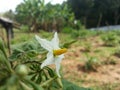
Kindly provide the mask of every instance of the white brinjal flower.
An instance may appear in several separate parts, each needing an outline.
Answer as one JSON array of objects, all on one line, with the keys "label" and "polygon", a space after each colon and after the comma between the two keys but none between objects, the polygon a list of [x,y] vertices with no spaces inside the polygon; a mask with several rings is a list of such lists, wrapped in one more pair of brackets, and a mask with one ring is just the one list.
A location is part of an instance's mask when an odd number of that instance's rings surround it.
[{"label": "white brinjal flower", "polygon": [[41,65],[41,68],[43,68],[43,67],[48,65],[55,64],[56,66],[56,72],[59,77],[60,77],[59,71],[60,69],[60,64],[63,58],[64,58],[64,54],[62,53],[64,53],[68,50],[65,48],[61,49],[59,46],[59,39],[56,31],[53,38],[51,41],[49,41],[45,39],[43,39],[36,35],[35,37],[38,42],[39,42],[42,47],[48,51],[47,56],[47,57],[43,62]]}]

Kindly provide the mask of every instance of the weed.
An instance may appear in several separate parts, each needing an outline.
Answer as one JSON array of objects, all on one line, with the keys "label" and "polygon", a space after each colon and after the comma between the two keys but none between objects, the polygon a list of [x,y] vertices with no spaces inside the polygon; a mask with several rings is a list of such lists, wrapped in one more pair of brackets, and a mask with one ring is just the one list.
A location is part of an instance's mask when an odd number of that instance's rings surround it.
[{"label": "weed", "polygon": [[120,57],[120,47],[118,48],[114,51],[114,55],[118,57]]},{"label": "weed", "polygon": [[111,32],[111,33],[106,34],[101,37],[101,39],[105,42],[103,43],[107,46],[117,46],[119,44],[119,40],[117,35],[115,33]]},{"label": "weed", "polygon": [[97,69],[100,64],[98,61],[99,60],[95,57],[87,57],[87,59],[85,63],[85,70],[88,71],[97,71]]},{"label": "weed", "polygon": [[85,43],[84,47],[86,52],[90,52],[92,48],[92,47],[91,43]]}]

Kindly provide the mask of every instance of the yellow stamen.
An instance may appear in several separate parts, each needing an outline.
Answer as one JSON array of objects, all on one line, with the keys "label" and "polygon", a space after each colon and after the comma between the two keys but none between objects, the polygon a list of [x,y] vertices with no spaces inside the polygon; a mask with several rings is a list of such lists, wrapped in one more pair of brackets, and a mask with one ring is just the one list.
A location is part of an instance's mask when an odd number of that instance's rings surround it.
[{"label": "yellow stamen", "polygon": [[66,48],[62,48],[64,49],[53,50],[54,55],[60,55],[68,51],[67,50]]}]

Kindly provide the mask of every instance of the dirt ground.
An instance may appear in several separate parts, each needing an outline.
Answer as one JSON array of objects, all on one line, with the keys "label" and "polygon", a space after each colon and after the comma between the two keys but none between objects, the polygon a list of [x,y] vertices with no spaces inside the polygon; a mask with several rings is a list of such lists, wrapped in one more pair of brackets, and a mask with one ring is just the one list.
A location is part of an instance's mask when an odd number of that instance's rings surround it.
[{"label": "dirt ground", "polygon": [[[89,87],[94,87],[92,86],[107,84],[120,83],[120,58],[113,56],[111,57],[114,58],[117,60],[117,63],[113,65],[114,64],[103,64],[99,66],[96,70],[97,71],[89,71],[91,72],[86,71],[83,69],[85,62],[84,62],[86,58],[85,59],[85,55],[83,55],[84,52],[82,51],[84,48],[80,46],[72,46],[65,55],[65,59],[62,62],[62,68],[63,66],[62,70],[64,78],[65,78],[70,81],[71,81],[76,84],[80,86]],[[99,45],[93,44],[99,47],[96,47],[96,49],[102,47]],[[96,53],[90,52],[90,56],[91,55]],[[101,59],[105,60],[104,56],[103,58],[102,56]],[[120,88],[119,86],[117,90],[120,90]]]}]

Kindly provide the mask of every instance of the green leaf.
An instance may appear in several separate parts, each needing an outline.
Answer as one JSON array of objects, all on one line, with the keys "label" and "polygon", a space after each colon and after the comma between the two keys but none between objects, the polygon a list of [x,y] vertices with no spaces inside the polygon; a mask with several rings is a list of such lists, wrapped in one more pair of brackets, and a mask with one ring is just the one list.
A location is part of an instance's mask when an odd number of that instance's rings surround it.
[{"label": "green leaf", "polygon": [[71,47],[69,46],[77,41],[75,40],[68,42],[63,44],[62,47],[66,48]]},{"label": "green leaf", "polygon": [[42,75],[43,74],[39,73],[38,78],[36,81],[36,83],[40,84],[42,80]]},{"label": "green leaf", "polygon": [[52,83],[57,77],[56,76],[52,78],[51,78],[40,85],[43,87],[44,87]]},{"label": "green leaf", "polygon": [[5,62],[7,60],[6,56],[5,56],[3,51],[0,50],[0,62]]},{"label": "green leaf", "polygon": [[0,37],[0,49],[3,53],[6,58],[7,58],[7,55],[5,51],[5,46],[4,48],[5,44],[4,46],[3,41]]},{"label": "green leaf", "polygon": [[53,77],[57,75],[55,73],[51,68],[47,67],[43,67],[49,72],[47,73],[51,76],[49,77]]},{"label": "green leaf", "polygon": [[27,82],[35,89],[33,90],[43,90],[43,88],[39,85],[29,80],[24,80]]},{"label": "green leaf", "polygon": [[34,81],[36,78],[37,74],[36,74],[32,76],[31,80]]},{"label": "green leaf", "polygon": [[0,49],[0,63],[4,64],[6,66],[4,67],[8,67],[6,68],[11,72],[12,71],[10,62],[9,62],[4,53],[4,51],[3,53]]}]

